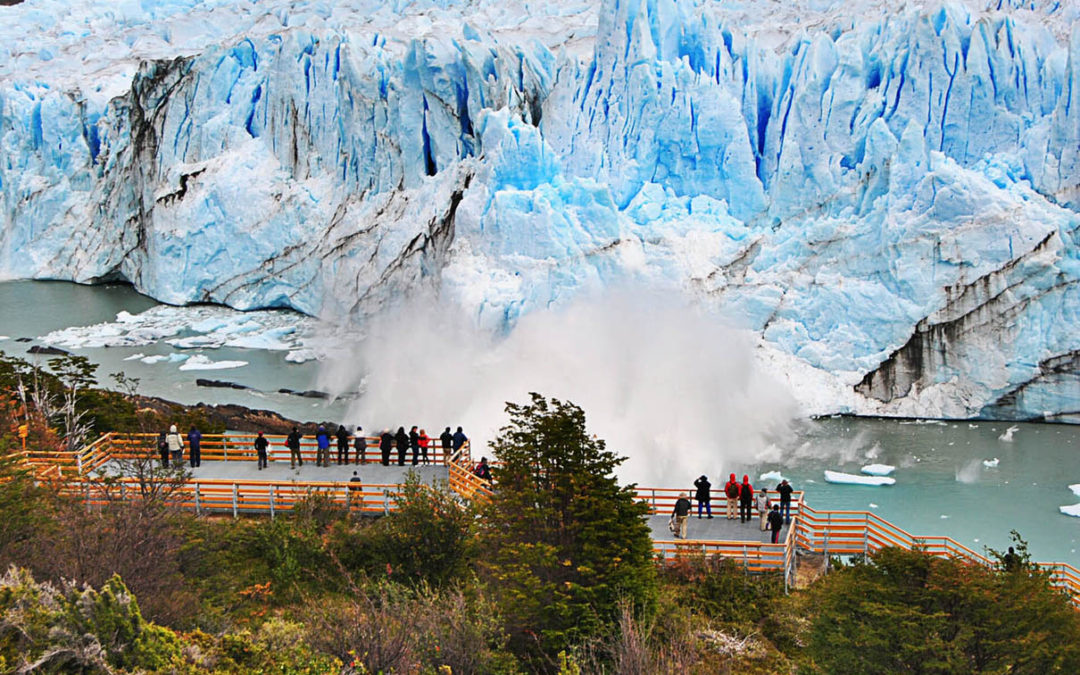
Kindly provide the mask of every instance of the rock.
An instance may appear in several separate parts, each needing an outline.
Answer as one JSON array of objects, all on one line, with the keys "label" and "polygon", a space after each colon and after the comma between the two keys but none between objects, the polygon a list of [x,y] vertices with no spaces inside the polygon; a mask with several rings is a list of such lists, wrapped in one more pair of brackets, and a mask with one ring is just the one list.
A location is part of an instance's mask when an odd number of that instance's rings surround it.
[{"label": "rock", "polygon": [[241,390],[249,390],[251,387],[234,382],[200,378],[197,378],[195,382],[197,386],[212,388],[227,388]]},{"label": "rock", "polygon": [[70,355],[70,352],[55,347],[49,346],[34,345],[28,349],[28,353],[44,355],[52,355],[59,356]]}]

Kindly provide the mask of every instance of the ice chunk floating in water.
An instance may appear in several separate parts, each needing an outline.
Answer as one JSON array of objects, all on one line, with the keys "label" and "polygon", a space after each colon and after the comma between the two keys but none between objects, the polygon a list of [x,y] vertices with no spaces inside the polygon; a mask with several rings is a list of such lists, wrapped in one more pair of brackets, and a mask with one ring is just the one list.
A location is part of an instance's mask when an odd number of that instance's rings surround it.
[{"label": "ice chunk floating in water", "polygon": [[247,361],[233,360],[214,361],[202,355],[194,355],[183,363],[178,369],[182,371],[231,369],[241,367],[248,365]]},{"label": "ice chunk floating in water", "polygon": [[1013,442],[1013,436],[1020,428],[1014,425],[1009,427],[1005,432],[998,437],[1000,441],[1005,442]]},{"label": "ice chunk floating in water", "polygon": [[1059,510],[1062,514],[1075,517],[1080,517],[1080,503],[1072,505],[1064,506],[1060,506]]},{"label": "ice chunk floating in water", "polygon": [[861,469],[862,473],[874,476],[888,476],[894,471],[896,467],[892,465],[882,464],[870,464],[862,467]]},{"label": "ice chunk floating in water", "polygon": [[893,485],[897,482],[893,478],[881,476],[866,476],[826,470],[824,473],[825,480],[830,483],[872,486],[884,486]]},{"label": "ice chunk floating in water", "polygon": [[785,479],[784,478],[779,470],[776,470],[763,473],[759,476],[759,481],[774,481],[779,482]]},{"label": "ice chunk floating in water", "polygon": [[997,467],[999,463],[999,459],[995,457],[995,458],[982,461],[983,466],[987,468],[993,468]]}]

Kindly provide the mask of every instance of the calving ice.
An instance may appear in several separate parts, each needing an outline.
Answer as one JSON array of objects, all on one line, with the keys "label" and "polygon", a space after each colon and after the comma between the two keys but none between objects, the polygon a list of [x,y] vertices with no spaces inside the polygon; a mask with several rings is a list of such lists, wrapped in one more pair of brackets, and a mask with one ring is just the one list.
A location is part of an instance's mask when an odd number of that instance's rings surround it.
[{"label": "calving ice", "polygon": [[239,309],[286,308],[361,324],[407,295],[433,293],[488,330],[511,330],[523,316],[623,282],[678,290],[755,339],[761,362],[784,377],[809,411],[943,417],[1060,418],[1080,409],[1077,235],[1080,195],[1080,6],[1051,0],[976,0],[907,4],[874,0],[552,2],[509,6],[496,0],[285,2],[170,1],[108,5],[41,0],[0,9],[4,56],[0,61],[0,213],[0,276],[7,278],[124,279],[165,303],[216,302]]}]

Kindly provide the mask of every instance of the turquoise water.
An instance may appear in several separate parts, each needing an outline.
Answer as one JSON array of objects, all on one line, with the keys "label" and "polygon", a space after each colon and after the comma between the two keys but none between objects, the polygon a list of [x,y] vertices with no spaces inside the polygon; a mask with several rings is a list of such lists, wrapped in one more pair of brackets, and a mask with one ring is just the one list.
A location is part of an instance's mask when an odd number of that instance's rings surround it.
[{"label": "turquoise water", "polygon": [[[834,418],[805,423],[783,462],[760,465],[751,473],[755,477],[766,471],[780,470],[816,509],[869,510],[915,535],[947,535],[981,553],[988,545],[1000,550],[1009,545],[1009,530],[1017,530],[1028,541],[1035,559],[1080,564],[1080,519],[1059,514],[1058,506],[1080,502],[1066,486],[1080,482],[1080,427],[1042,424],[1018,424],[1011,443],[998,439],[1011,424],[982,422],[916,423],[893,420]],[[104,386],[112,385],[107,373],[122,371],[141,380],[140,392],[186,402],[228,402],[269,409],[303,420],[339,419],[344,407],[285,395],[201,388],[194,385],[196,377],[229,380],[270,391],[283,387],[301,391],[315,387],[318,363],[291,364],[284,361],[282,352],[223,348],[205,352],[212,360],[241,359],[251,364],[231,371],[181,372],[174,363],[145,364],[122,359],[135,353],[170,353],[173,348],[163,344],[154,347],[84,349],[76,351],[101,365],[97,378]],[[113,320],[118,311],[140,312],[157,304],[122,285],[89,287],[60,282],[0,282],[0,335],[35,338],[55,329]],[[829,469],[858,474],[860,467],[870,462],[896,465],[894,487],[870,487],[825,484],[822,471]],[[0,341],[0,350],[24,357],[30,344],[11,340]],[[982,460],[998,458],[996,468],[983,467]],[[760,486],[773,487],[776,483],[755,481]]]},{"label": "turquoise water", "polygon": [[[946,535],[982,554],[987,546],[1002,550],[1010,544],[1010,530],[1016,530],[1028,543],[1033,556],[1042,561],[1067,562],[1080,567],[1080,518],[1065,516],[1057,508],[1080,501],[1066,486],[1080,482],[1080,427],[1045,424],[1018,424],[1011,442],[999,440],[1011,423],[997,422],[946,422],[916,423],[898,420],[834,418],[809,423],[800,435],[815,458],[792,459],[781,466],[760,466],[761,471],[780,469],[815,508],[871,511],[915,535]],[[879,462],[896,466],[894,486],[873,487],[825,483],[823,473],[826,469],[858,474],[862,465]],[[984,467],[983,460],[998,458],[997,467]]]},{"label": "turquoise water", "polygon": [[[345,403],[332,403],[275,393],[282,388],[303,391],[315,388],[319,365],[315,361],[297,364],[284,361],[285,352],[230,348],[185,351],[190,354],[203,354],[213,360],[244,360],[250,365],[235,369],[212,371],[180,371],[177,363],[146,364],[124,359],[137,353],[148,355],[175,353],[175,349],[164,343],[150,346],[75,349],[72,353],[88,357],[99,366],[96,376],[102,386],[115,388],[109,374],[120,372],[140,380],[139,393],[187,403],[235,403],[258,409],[270,409],[297,420],[312,421],[337,420],[344,414]],[[159,304],[124,285],[85,286],[64,282],[21,281],[0,283],[0,334],[12,339],[0,341],[0,351],[32,360],[27,350],[33,343],[15,342],[18,337],[37,338],[57,329],[114,321],[118,312],[139,313]],[[199,387],[194,383],[197,378],[231,381],[251,387],[259,392]]]}]

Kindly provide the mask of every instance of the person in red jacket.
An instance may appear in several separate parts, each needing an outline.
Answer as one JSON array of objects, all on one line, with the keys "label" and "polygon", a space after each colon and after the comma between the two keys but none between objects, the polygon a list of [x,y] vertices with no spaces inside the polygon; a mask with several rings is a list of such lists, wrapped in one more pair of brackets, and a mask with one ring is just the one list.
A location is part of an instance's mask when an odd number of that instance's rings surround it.
[{"label": "person in red jacket", "polygon": [[751,512],[753,501],[754,491],[749,481],[748,475],[744,475],[742,484],[739,487],[739,508],[740,522],[747,522],[752,520]]},{"label": "person in red jacket", "polygon": [[735,474],[731,472],[729,480],[725,485],[726,505],[726,515],[727,519],[734,519],[736,514],[736,507],[739,497],[739,484],[736,480]]}]

